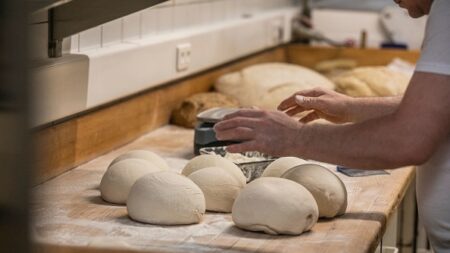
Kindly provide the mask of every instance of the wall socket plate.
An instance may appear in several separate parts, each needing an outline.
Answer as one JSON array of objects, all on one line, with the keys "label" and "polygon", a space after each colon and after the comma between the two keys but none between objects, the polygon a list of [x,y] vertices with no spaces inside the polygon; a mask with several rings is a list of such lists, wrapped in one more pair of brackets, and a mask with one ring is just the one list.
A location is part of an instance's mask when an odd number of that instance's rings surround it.
[{"label": "wall socket plate", "polygon": [[184,71],[188,70],[191,62],[192,47],[190,43],[185,43],[177,45],[176,50],[176,68],[178,72]]}]

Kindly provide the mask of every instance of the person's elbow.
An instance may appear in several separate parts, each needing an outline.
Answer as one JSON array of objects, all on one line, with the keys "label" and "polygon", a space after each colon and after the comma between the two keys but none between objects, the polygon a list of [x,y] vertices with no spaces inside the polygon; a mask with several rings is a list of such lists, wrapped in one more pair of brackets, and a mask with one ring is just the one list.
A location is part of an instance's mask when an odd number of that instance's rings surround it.
[{"label": "person's elbow", "polygon": [[411,165],[421,165],[425,163],[430,159],[434,152],[436,144],[432,141],[428,140],[424,141],[418,141],[412,140],[414,141],[407,141],[399,148],[400,152],[392,152],[398,154],[397,161],[399,167]]}]

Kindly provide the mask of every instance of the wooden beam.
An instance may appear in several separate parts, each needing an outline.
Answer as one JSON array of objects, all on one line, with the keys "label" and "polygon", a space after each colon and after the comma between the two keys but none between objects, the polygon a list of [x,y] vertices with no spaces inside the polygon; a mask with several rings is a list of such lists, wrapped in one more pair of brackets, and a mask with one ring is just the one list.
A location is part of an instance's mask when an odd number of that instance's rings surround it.
[{"label": "wooden beam", "polygon": [[356,60],[359,66],[387,65],[395,58],[399,58],[414,63],[418,60],[420,53],[419,51],[412,51],[389,49],[368,49],[346,48],[315,47],[310,47],[301,45],[292,44],[287,47],[287,57],[288,62],[312,68],[320,61],[338,59],[351,59]]},{"label": "wooden beam", "polygon": [[[32,253],[135,253],[138,251],[131,249],[130,250],[124,249],[105,248],[85,247],[75,246],[59,245],[49,244],[37,243],[33,243]],[[145,253],[163,253],[163,251],[139,251]]]}]

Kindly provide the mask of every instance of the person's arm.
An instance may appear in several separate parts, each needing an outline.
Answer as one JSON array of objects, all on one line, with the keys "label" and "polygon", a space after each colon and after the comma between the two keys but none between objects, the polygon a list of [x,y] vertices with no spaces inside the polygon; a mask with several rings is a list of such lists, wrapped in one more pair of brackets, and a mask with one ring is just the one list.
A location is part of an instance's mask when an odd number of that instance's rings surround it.
[{"label": "person's arm", "polygon": [[230,115],[223,121],[215,125],[216,135],[219,140],[245,140],[241,143],[228,146],[229,152],[239,152],[255,150],[281,156],[294,156],[357,168],[371,169],[388,168],[396,168],[401,166],[421,164],[428,160],[439,145],[450,135],[450,76],[437,74],[416,72],[400,105],[396,111],[390,114],[358,123],[342,125],[306,125],[293,121],[287,116],[283,116],[278,112],[265,112],[258,115],[244,116],[250,112],[237,113]]},{"label": "person's arm", "polygon": [[328,120],[335,123],[358,122],[392,113],[396,110],[401,100],[401,96],[393,97],[373,97],[355,98],[344,95],[331,90],[319,88],[314,89],[299,91],[282,102],[278,108],[280,111],[285,111],[288,115],[293,116],[299,113],[312,110],[305,116],[300,119],[303,124],[321,118]]},{"label": "person's arm", "polygon": [[393,97],[379,97],[355,98],[355,105],[349,109],[351,110],[350,115],[352,115],[352,121],[357,122],[364,121],[370,119],[375,118],[393,113],[398,107],[402,99],[402,96],[397,96]]}]

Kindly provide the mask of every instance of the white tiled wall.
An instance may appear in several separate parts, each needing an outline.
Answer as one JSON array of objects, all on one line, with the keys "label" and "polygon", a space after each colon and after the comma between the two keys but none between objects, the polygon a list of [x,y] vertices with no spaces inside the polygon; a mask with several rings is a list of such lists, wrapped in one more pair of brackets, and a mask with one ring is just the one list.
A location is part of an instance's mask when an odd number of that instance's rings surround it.
[{"label": "white tiled wall", "polygon": [[212,25],[235,19],[249,16],[266,11],[293,5],[294,0],[171,0],[158,5],[110,22],[100,26],[82,32],[70,38],[71,44],[70,53],[81,53],[88,51],[121,43],[132,43],[142,38],[154,37],[163,34]]}]

